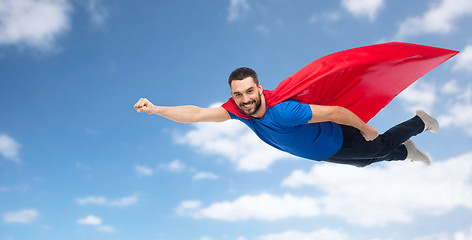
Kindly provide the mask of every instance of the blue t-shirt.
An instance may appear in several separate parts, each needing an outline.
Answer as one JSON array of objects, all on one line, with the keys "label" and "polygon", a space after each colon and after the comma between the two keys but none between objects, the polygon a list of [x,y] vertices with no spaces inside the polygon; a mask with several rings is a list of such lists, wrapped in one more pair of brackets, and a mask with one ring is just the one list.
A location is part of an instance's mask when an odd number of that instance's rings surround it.
[{"label": "blue t-shirt", "polygon": [[270,108],[268,108],[263,118],[259,119],[252,118],[248,119],[241,118],[231,113],[230,114],[232,119],[240,120],[253,130],[259,138],[268,144],[278,149],[300,157],[321,161],[326,159],[338,152],[342,145],[343,137],[341,127],[335,122],[307,123],[312,117],[312,112],[310,106],[293,99],[289,99]]}]

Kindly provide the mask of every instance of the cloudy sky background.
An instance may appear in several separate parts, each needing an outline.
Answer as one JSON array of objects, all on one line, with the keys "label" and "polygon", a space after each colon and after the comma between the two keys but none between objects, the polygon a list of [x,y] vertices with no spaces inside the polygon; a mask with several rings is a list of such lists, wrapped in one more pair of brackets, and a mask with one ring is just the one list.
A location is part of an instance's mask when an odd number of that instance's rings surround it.
[{"label": "cloudy sky background", "polygon": [[[41,239],[115,239],[276,240],[347,240],[376,239],[455,240],[472,239],[472,80],[472,0],[339,0],[335,1],[241,0],[209,1],[0,0],[0,240]],[[381,132],[411,116],[416,108],[426,109],[440,120],[441,129],[438,134],[426,133],[414,138],[417,145],[431,156],[433,163],[430,167],[408,162],[380,163],[361,169],[300,159],[270,148],[239,122],[180,124],[155,116],[135,113],[133,106],[140,97],[147,97],[157,105],[178,105],[217,106],[229,98],[229,90],[226,80],[232,70],[241,66],[252,67],[257,71],[264,88],[273,89],[281,81],[311,61],[336,51],[388,41],[402,41],[458,50],[460,54],[426,75],[400,95],[369,123]]]}]

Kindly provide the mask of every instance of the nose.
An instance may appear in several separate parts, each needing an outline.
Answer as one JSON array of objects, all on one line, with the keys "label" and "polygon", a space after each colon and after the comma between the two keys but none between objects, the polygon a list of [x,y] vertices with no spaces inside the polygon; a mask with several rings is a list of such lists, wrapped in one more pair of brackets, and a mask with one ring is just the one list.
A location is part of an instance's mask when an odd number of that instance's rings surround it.
[{"label": "nose", "polygon": [[243,103],[246,103],[251,99],[246,95],[244,93],[243,97],[242,101],[243,99]]}]

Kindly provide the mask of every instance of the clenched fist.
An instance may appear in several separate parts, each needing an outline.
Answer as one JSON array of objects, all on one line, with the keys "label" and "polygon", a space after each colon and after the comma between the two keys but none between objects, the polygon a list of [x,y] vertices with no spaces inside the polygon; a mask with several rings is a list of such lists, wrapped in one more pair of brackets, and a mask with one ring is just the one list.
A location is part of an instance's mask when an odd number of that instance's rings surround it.
[{"label": "clenched fist", "polygon": [[379,135],[379,134],[376,128],[372,127],[373,126],[366,125],[365,129],[364,129],[360,131],[363,136],[364,137],[366,141],[372,141],[378,137]]},{"label": "clenched fist", "polygon": [[155,107],[148,99],[144,98],[140,98],[140,99],[134,106],[134,107],[137,111],[138,112],[145,112],[149,114],[151,114]]}]

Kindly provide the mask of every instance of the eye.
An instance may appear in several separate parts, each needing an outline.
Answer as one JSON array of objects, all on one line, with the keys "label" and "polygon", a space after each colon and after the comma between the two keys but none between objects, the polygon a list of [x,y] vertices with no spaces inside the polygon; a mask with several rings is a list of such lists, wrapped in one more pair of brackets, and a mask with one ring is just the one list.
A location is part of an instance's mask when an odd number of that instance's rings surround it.
[{"label": "eye", "polygon": [[248,90],[247,94],[248,93],[250,94],[254,91],[252,90]]}]

